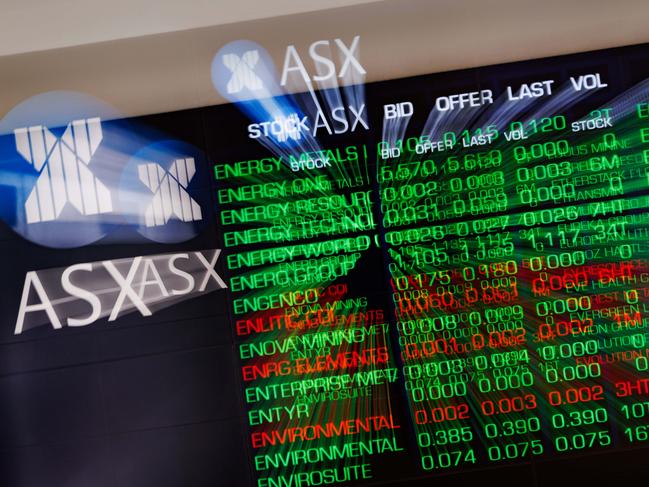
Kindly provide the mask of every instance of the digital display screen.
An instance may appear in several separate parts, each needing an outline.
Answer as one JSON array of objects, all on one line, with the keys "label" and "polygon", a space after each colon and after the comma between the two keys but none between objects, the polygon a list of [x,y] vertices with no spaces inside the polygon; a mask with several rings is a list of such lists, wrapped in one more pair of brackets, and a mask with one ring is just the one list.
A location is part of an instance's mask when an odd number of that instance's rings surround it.
[{"label": "digital display screen", "polygon": [[649,437],[645,283],[649,282],[646,233],[648,194],[649,135],[647,94],[636,60],[620,50],[392,81],[367,86],[367,129],[344,136],[318,137],[319,146],[283,153],[235,151],[225,157],[214,154],[218,223],[223,235],[233,324],[240,362],[252,464],[259,487],[323,485],[392,480],[642,447]]},{"label": "digital display screen", "polygon": [[[3,229],[7,273],[2,334],[1,420],[6,454],[0,465],[15,485],[41,485],[26,466],[35,449],[86,451],[85,486],[103,472],[122,485],[236,485],[266,487],[429,484],[554,485],[649,478],[645,457],[649,443],[649,240],[649,46],[642,45],[338,88],[326,87],[315,91],[133,119],[104,121],[102,144],[111,144],[112,133],[137,132],[141,138],[181,142],[152,144],[124,167],[147,197],[136,241],[112,223],[80,249],[48,240],[52,234],[23,233],[15,219],[2,218],[32,244]],[[82,127],[92,149],[101,152],[95,121],[86,118],[45,136],[46,147],[66,147],[74,134],[79,159]],[[248,53],[223,62],[233,75],[228,90],[257,89],[264,80],[242,72],[264,62]],[[38,166],[34,131],[12,129],[0,148]],[[59,215],[27,196],[11,210],[40,225]],[[67,415],[57,396],[78,394],[85,413]],[[83,192],[85,215],[101,214],[107,203],[98,184],[94,214]],[[75,455],[64,455],[56,468],[45,461],[37,459],[62,478]],[[341,72],[362,69],[346,44]],[[37,391],[58,373],[66,376],[41,397]],[[121,178],[128,209],[141,204]],[[169,221],[180,226],[165,233]],[[58,167],[50,155],[49,172]]]}]

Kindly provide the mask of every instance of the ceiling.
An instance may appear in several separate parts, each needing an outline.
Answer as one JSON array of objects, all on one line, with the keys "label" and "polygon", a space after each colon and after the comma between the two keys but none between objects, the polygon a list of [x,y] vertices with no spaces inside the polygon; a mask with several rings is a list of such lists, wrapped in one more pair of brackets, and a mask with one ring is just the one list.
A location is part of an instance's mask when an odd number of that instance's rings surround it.
[{"label": "ceiling", "polygon": [[287,15],[372,2],[376,0],[254,0],[235,1],[229,0],[29,0],[0,0],[0,56],[151,35]]},{"label": "ceiling", "polygon": [[249,39],[265,47],[276,66],[282,66],[288,45],[293,45],[306,56],[310,45],[317,40],[340,38],[349,44],[355,36],[360,36],[360,58],[367,73],[367,82],[649,42],[649,0],[386,0],[372,3],[365,0],[174,0],[0,0],[0,53],[13,55],[0,56],[0,119],[20,103],[51,90],[69,90],[90,95],[114,107],[122,116],[134,116],[225,103],[212,84],[210,66],[217,51],[232,40]]}]

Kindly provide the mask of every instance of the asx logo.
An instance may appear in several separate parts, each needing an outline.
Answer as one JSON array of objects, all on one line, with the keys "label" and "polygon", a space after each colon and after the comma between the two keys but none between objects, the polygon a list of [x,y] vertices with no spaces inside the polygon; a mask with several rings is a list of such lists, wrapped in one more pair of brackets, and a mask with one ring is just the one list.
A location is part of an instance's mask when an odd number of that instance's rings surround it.
[{"label": "asx logo", "polygon": [[[25,203],[25,211],[28,224],[55,220],[60,217],[64,206],[69,202],[81,215],[93,215],[113,212],[111,191],[90,170],[88,166],[102,139],[101,119],[94,118],[86,120],[75,120],[68,125],[61,139],[57,139],[47,127],[35,126],[15,130],[16,149],[26,161],[33,165],[40,172],[35,185]],[[195,162],[193,157],[173,160],[168,170],[153,162],[137,165],[139,179],[153,194],[143,216],[146,227],[164,225],[173,217],[184,222],[202,220],[200,205],[189,195],[187,187],[196,173]]]},{"label": "asx logo", "polygon": [[203,294],[228,287],[215,268],[220,255],[221,249],[210,250],[151,255],[76,264],[68,267],[27,272],[25,279],[14,334],[19,335],[29,329],[48,324],[54,329],[88,326],[105,316],[110,323],[121,315],[137,311],[144,317],[152,315],[154,311]]},{"label": "asx logo", "polygon": [[196,172],[194,158],[175,159],[166,172],[158,163],[138,164],[138,172],[139,178],[154,194],[150,204],[146,208],[144,218],[147,227],[166,225],[172,217],[185,222],[202,220],[201,206],[190,196],[187,188]]},{"label": "asx logo", "polygon": [[[231,101],[236,102],[248,99],[259,99],[280,95],[286,86],[303,82],[309,89],[315,81],[323,88],[336,86],[336,79],[342,79],[352,84],[360,83],[367,72],[359,60],[360,36],[355,36],[349,45],[339,38],[331,40],[319,40],[309,44],[308,53],[300,53],[294,44],[286,47],[281,75],[277,76],[275,66],[269,54],[257,43],[245,40],[233,41],[219,50],[212,63],[212,81],[219,92]],[[313,74],[307,69],[304,59],[310,59],[310,65],[316,70]]]},{"label": "asx logo", "polygon": [[[257,139],[271,147],[295,148],[303,144],[316,144],[315,138],[321,135],[336,135],[369,128],[363,89],[358,87],[363,83],[366,71],[359,59],[360,36],[356,35],[349,44],[339,38],[318,40],[310,44],[306,52],[300,52],[295,45],[287,45],[285,52],[281,75],[277,73],[276,67],[267,51],[257,43],[245,40],[233,41],[222,47],[213,58],[211,68],[212,82],[220,94],[237,105],[252,120],[248,127],[248,138]],[[345,87],[345,96],[339,92],[339,79]],[[291,97],[288,92],[300,93]],[[320,97],[316,90],[322,90]]]},{"label": "asx logo", "polygon": [[290,139],[298,141],[306,134],[310,134],[315,137],[324,131],[329,135],[354,132],[358,129],[369,130],[369,124],[365,110],[366,106],[363,102],[358,109],[355,105],[339,106],[331,109],[329,113],[331,120],[326,117],[322,110],[318,110],[313,120],[308,116],[300,116],[296,112],[286,117],[277,117],[272,121],[266,121],[248,125],[248,136],[252,139],[258,139],[262,137],[273,137],[279,142],[285,142]]},{"label": "asx logo", "polygon": [[[73,92],[50,92],[21,103],[0,120],[0,217],[17,233],[29,241],[52,248],[73,248],[92,244],[120,228],[119,238],[125,243],[137,243],[143,240],[164,243],[179,243],[195,237],[206,226],[203,209],[208,182],[203,153],[191,145],[175,140],[162,140],[144,145],[136,122],[124,120],[91,97]],[[148,127],[143,127],[145,133],[152,133]]]},{"label": "asx logo", "polygon": [[110,213],[113,209],[110,191],[101,181],[96,178],[88,167],[102,140],[101,122],[99,118],[76,120],[68,124],[61,138],[57,139],[47,127],[33,126],[14,130],[16,149],[21,156],[39,172],[37,180],[25,203],[26,220],[28,224],[55,220],[60,217],[64,206],[69,203],[82,215],[94,215],[100,213]]},{"label": "asx logo", "polygon": [[366,71],[359,61],[358,56],[360,36],[355,36],[349,47],[339,38],[334,39],[333,43],[337,47],[339,60],[341,59],[340,68],[335,64],[330,40],[319,40],[312,43],[309,47],[308,52],[317,73],[312,75],[307,70],[298,51],[294,45],[289,45],[286,50],[280,83],[283,88],[291,80],[290,75],[298,74],[303,81],[309,86],[313,80],[323,85],[328,81],[334,81],[336,77],[340,79],[352,79],[356,75],[365,75]]},{"label": "asx logo", "polygon": [[[14,130],[16,148],[19,154],[39,172],[38,178],[25,203],[26,222],[30,224],[57,220],[68,203],[82,215],[88,216],[113,212],[113,196],[110,190],[88,167],[102,140],[101,118],[72,121],[67,127],[61,138],[57,139],[47,127],[33,126]],[[189,195],[188,186],[197,171],[193,157],[173,160],[168,170],[153,162],[138,165],[138,178],[153,194],[143,216],[145,225],[149,227],[167,224],[172,217],[185,222],[202,220],[201,206]]]},{"label": "asx logo", "polygon": [[166,243],[178,243],[196,237],[206,226],[204,214],[209,182],[204,153],[191,145],[178,140],[164,140],[154,129],[133,119],[127,120],[111,106],[91,96],[71,91],[52,91],[34,96],[20,103],[0,119],[0,218],[18,234],[27,240],[51,248],[77,248],[97,242],[110,234],[112,243],[140,243],[147,241]]},{"label": "asx logo", "polygon": [[232,74],[226,86],[227,93],[232,94],[238,93],[244,88],[254,91],[260,90],[263,86],[261,78],[255,73],[255,69],[260,57],[259,50],[255,49],[246,51],[240,56],[234,53],[224,54],[222,59],[225,66]]}]

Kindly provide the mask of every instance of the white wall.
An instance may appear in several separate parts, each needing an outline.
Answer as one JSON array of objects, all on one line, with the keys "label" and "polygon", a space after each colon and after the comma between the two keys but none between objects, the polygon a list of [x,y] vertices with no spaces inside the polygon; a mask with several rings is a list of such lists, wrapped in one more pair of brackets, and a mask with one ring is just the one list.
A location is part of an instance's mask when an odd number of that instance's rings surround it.
[{"label": "white wall", "polygon": [[232,23],[372,2],[373,0],[0,0],[0,56],[100,42]]},{"label": "white wall", "polygon": [[[222,103],[223,99],[215,92],[210,79],[210,61],[221,46],[234,39],[251,39],[266,47],[277,65],[281,66],[286,46],[293,43],[304,52],[312,41],[340,37],[348,42],[357,34],[361,35],[361,60],[367,71],[367,81],[378,80],[639,43],[649,42],[649,0],[391,0],[336,9],[106,42],[39,52],[0,57],[0,118],[16,104],[36,94],[55,89],[79,90],[105,100],[126,115],[138,115]],[[137,0],[108,0],[114,5]],[[274,5],[278,0],[265,0]]]}]

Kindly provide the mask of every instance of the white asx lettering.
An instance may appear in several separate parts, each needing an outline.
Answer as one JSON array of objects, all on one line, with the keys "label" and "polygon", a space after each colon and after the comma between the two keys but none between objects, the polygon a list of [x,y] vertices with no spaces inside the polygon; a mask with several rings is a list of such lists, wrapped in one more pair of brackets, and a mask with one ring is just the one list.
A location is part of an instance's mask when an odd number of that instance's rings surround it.
[{"label": "white asx lettering", "polygon": [[[299,74],[303,81],[310,87],[312,79],[320,83],[334,80],[336,76],[336,65],[327,54],[330,50],[330,40],[320,40],[311,44],[309,48],[309,54],[319,74],[311,77],[294,45],[289,45],[286,50],[280,85],[285,87],[289,79],[289,74]],[[349,47],[340,39],[335,39],[334,44],[338,47],[339,57],[343,58],[342,64],[337,74],[337,78],[344,78],[349,75],[353,76],[354,72],[359,75],[365,75],[366,71],[358,60],[358,56],[360,36],[355,36]]]},{"label": "white asx lettering", "polygon": [[26,274],[14,333],[17,335],[28,329],[48,322],[56,330],[65,326],[78,327],[90,325],[102,317],[107,316],[109,322],[117,319],[121,313],[126,313],[136,310],[143,316],[151,316],[153,305],[159,308],[215,290],[228,288],[215,269],[221,250],[215,249],[208,251],[197,251],[182,253],[155,255],[77,264],[61,269],[49,269],[41,271],[31,271]]}]

